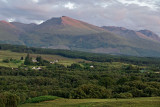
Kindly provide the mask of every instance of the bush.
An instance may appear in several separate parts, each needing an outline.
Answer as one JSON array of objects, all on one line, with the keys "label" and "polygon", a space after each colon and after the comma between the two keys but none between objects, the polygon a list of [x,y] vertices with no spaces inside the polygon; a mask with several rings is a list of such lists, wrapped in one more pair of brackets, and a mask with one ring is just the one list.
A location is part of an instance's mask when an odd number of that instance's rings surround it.
[{"label": "bush", "polygon": [[5,63],[9,63],[11,61],[8,59],[4,59],[3,62]]},{"label": "bush", "polygon": [[140,90],[136,88],[133,88],[131,91],[131,92],[134,98],[135,97],[146,97],[147,96],[144,92],[143,94],[143,90]]},{"label": "bush", "polygon": [[86,98],[110,98],[111,96],[111,91],[106,89],[107,88],[103,87],[91,84],[87,85],[88,84],[85,84],[80,86],[75,90],[73,91],[71,97],[74,98],[81,98],[79,99]]},{"label": "bush", "polygon": [[159,95],[159,90],[155,88],[149,87],[148,87],[144,89],[144,92],[148,94],[150,96],[148,97],[157,96]]},{"label": "bush", "polygon": [[0,107],[17,107],[18,103],[19,103],[20,99],[17,95],[5,92],[6,93],[0,93]]},{"label": "bush", "polygon": [[115,98],[132,98],[134,96],[132,94],[127,92],[128,93],[123,93],[117,94],[113,97]]},{"label": "bush", "polygon": [[26,101],[25,103],[37,103],[45,101],[48,101],[58,99],[60,97],[54,96],[42,96],[38,97],[32,98]]}]

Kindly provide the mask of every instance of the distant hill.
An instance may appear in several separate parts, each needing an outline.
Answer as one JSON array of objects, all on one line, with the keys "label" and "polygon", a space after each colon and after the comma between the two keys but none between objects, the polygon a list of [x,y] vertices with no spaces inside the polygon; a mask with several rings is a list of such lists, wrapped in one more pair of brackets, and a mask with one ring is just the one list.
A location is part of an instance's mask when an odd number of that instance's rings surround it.
[{"label": "distant hill", "polygon": [[121,36],[127,38],[131,39],[138,38],[146,39],[151,40],[155,40],[155,38],[159,38],[160,40],[160,37],[157,37],[159,36],[150,31],[146,30],[144,30],[136,31],[121,27],[111,26],[103,26],[102,28],[106,30]]},{"label": "distant hill", "polygon": [[144,30],[140,31],[128,30],[130,29],[119,27],[114,27],[108,26],[110,27],[103,26],[105,27],[100,27],[81,21],[65,16],[61,16],[63,17],[56,18],[52,18],[46,21],[39,25],[33,24],[25,24],[17,22],[15,22],[9,23],[5,21],[1,21],[0,24],[0,43],[21,44],[29,46],[45,48],[75,50],[92,52],[99,53],[120,54],[126,55],[143,56],[160,56],[160,42],[157,40],[159,39],[158,35],[154,34],[153,32]]},{"label": "distant hill", "polygon": [[139,30],[141,31],[137,31],[143,34],[152,39],[160,42],[160,37],[158,35],[153,32],[149,30]]}]

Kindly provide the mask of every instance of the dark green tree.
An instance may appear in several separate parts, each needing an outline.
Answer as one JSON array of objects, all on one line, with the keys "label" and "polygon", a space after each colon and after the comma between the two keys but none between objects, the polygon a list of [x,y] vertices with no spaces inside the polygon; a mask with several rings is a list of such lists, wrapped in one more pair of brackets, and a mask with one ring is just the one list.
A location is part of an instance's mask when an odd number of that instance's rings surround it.
[{"label": "dark green tree", "polygon": [[29,52],[25,58],[24,64],[27,65],[31,65],[32,63],[32,57],[31,59]]},{"label": "dark green tree", "polygon": [[24,60],[23,55],[20,60]]},{"label": "dark green tree", "polygon": [[99,84],[106,87],[107,88],[108,88],[113,85],[114,85],[114,80],[112,78],[108,77],[104,77],[99,80]]}]

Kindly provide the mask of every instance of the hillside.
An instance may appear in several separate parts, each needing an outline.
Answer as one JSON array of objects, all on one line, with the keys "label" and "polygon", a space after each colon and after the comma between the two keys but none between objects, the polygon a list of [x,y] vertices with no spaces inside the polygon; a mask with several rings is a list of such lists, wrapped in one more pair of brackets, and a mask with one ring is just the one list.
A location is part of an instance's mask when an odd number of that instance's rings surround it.
[{"label": "hillside", "polygon": [[[154,37],[150,37],[144,34],[139,31],[136,31],[121,27],[109,26],[103,26],[102,28],[113,33],[125,38],[126,38],[129,43],[131,49],[133,50],[138,50],[134,52],[138,52],[140,55],[140,53],[142,54],[143,52],[144,56],[146,54],[148,54],[148,56],[149,56],[153,53],[156,52],[155,53],[159,51],[159,46],[160,42],[159,42],[154,39],[152,38]],[[132,49],[133,47],[136,49]],[[158,36],[155,37],[159,38]],[[141,52],[140,51],[141,48]],[[151,51],[155,51],[153,52]],[[150,55],[149,54],[150,53]]]},{"label": "hillside", "polygon": [[97,33],[104,32],[104,30],[98,27],[84,22],[77,20],[71,18],[66,16],[61,16],[63,17],[56,18],[52,18],[37,26],[36,30],[34,31],[37,31],[41,33],[48,33],[53,35],[54,34],[63,34],[67,35],[66,34],[75,36],[76,35],[82,35],[93,34]]},{"label": "hillside", "polygon": [[36,47],[46,48],[59,49],[75,50],[91,52],[98,53],[121,54],[123,55],[144,56],[159,57],[160,55],[160,45],[159,38],[157,35],[150,31],[151,32],[145,31],[138,31],[130,30],[125,28],[117,27],[100,27],[86,23],[86,22],[81,21],[65,16],[61,16],[63,17],[56,18],[52,18],[46,21],[39,25],[33,24],[25,24],[17,22],[8,23],[8,22],[1,21],[0,26],[0,43],[19,44],[23,44],[27,46]]},{"label": "hillside", "polygon": [[0,43],[4,43],[19,44],[23,44],[23,41],[20,40],[20,33],[22,33],[22,31],[15,26],[8,22],[4,21],[0,21]]},{"label": "hillside", "polygon": [[154,40],[156,41],[160,41],[160,37],[156,34],[153,32],[149,30],[139,30],[141,31],[137,31],[139,32]]},{"label": "hillside", "polygon": [[26,24],[18,22],[11,22],[11,24],[15,26],[15,27],[24,31],[30,31],[36,27],[38,25],[33,23],[29,24]]}]

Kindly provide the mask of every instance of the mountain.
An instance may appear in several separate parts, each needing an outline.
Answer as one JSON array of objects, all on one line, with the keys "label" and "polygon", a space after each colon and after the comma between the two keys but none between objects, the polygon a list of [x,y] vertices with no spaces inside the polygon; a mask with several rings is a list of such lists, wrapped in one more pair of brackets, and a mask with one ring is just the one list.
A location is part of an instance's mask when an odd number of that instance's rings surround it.
[{"label": "mountain", "polygon": [[103,26],[102,28],[106,30],[121,36],[126,38],[133,39],[137,38],[148,39],[152,40],[152,38],[148,35],[145,34],[145,32],[143,33],[140,31],[136,31],[128,29],[123,27],[109,26]]},{"label": "mountain", "polygon": [[[35,28],[32,32],[28,34],[28,38],[29,36],[30,40],[25,42],[29,45],[31,44],[35,46],[37,46],[57,49],[72,49],[81,50],[92,51],[96,52],[95,48],[96,49],[103,47],[109,47],[109,45],[114,45],[112,46],[116,47],[116,45],[125,45],[125,43],[122,38],[117,35],[116,35],[101,28],[78,20],[73,19],[69,17],[64,16],[62,17],[56,18],[52,18],[37,26]],[[110,51],[106,49],[108,53]],[[29,41],[32,40],[34,41]]]},{"label": "mountain", "polygon": [[160,37],[158,35],[153,32],[149,30],[139,30],[141,31],[137,31],[139,32],[154,40],[159,41],[160,41]]},{"label": "mountain", "polygon": [[52,18],[38,25],[34,24],[25,24],[17,22],[14,22],[10,23],[5,21],[1,21],[0,24],[0,43],[21,44],[34,47],[48,48],[57,49],[64,49],[75,50],[92,52],[99,53],[120,54],[126,55],[143,56],[160,56],[160,42],[155,38],[157,37],[153,32],[151,33],[146,33],[146,31],[135,31],[120,27],[100,27],[81,21],[65,16],[61,16],[63,17],[56,18]]},{"label": "mountain", "polygon": [[24,31],[30,31],[36,27],[38,25],[33,23],[29,24],[26,24],[18,22],[11,22],[11,24],[15,26],[15,27]]},{"label": "mountain", "polygon": [[64,34],[75,35],[73,36],[78,35],[89,34],[93,34],[103,32],[105,31],[99,27],[93,25],[77,20],[71,18],[66,16],[63,16],[59,18],[53,18],[46,21],[38,26],[37,25],[36,31],[43,33],[58,34]]},{"label": "mountain", "polygon": [[8,22],[4,21],[0,21],[0,43],[4,43],[19,44],[23,44],[23,43],[20,39],[19,41],[19,36],[22,31],[15,26]]}]

